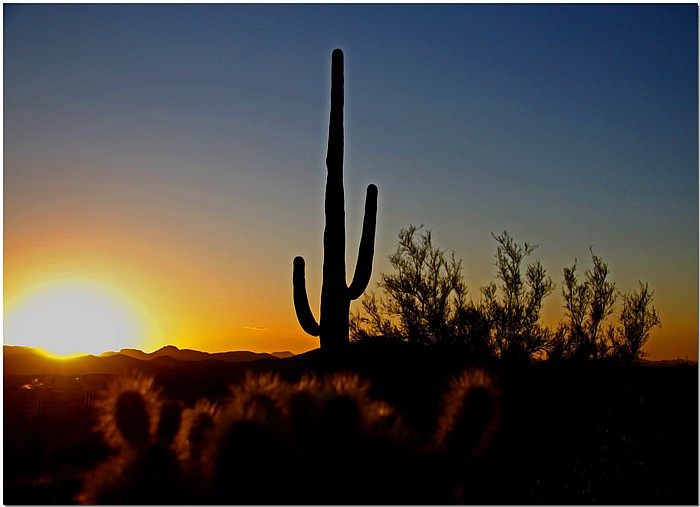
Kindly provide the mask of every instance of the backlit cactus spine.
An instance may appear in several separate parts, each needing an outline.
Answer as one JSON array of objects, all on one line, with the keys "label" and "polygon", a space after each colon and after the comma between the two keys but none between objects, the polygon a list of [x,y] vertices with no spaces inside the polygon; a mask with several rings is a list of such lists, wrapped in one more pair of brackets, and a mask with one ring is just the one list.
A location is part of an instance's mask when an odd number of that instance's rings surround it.
[{"label": "backlit cactus spine", "polygon": [[356,267],[352,283],[348,286],[346,282],[345,241],[345,222],[343,172],[344,138],[343,116],[344,96],[343,53],[339,48],[332,52],[331,87],[331,102],[328,145],[326,161],[327,175],[325,198],[325,225],[323,243],[324,250],[320,324],[315,319],[309,306],[305,283],[305,260],[301,257],[295,257],[293,274],[294,302],[297,317],[304,331],[313,336],[319,336],[321,349],[325,356],[336,357],[349,342],[349,314],[350,302],[360,297],[368,285],[371,275],[376,225],[377,199],[377,188],[374,184],[368,185],[362,233]]}]

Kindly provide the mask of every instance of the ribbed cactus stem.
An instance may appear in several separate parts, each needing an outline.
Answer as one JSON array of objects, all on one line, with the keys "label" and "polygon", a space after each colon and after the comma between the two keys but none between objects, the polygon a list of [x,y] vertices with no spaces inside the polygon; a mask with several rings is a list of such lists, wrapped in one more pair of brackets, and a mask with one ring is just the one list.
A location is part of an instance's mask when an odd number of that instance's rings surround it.
[{"label": "ribbed cactus stem", "polygon": [[150,436],[150,425],[148,411],[145,401],[140,393],[133,391],[126,391],[120,394],[116,402],[115,415],[116,425],[125,440],[130,444],[137,447],[143,447],[149,442]]},{"label": "ribbed cactus stem", "polygon": [[368,185],[362,234],[354,277],[349,287],[346,282],[345,244],[346,243],[343,174],[344,138],[343,116],[344,94],[343,54],[339,48],[332,53],[331,88],[331,103],[327,157],[326,156],[327,176],[325,199],[325,225],[323,243],[324,249],[320,323],[316,322],[309,307],[305,284],[305,264],[302,257],[294,258],[294,302],[298,320],[305,331],[313,336],[319,336],[322,351],[328,352],[332,355],[344,348],[349,343],[349,310],[351,301],[360,297],[368,285],[371,275],[376,225],[377,199],[377,186]]}]

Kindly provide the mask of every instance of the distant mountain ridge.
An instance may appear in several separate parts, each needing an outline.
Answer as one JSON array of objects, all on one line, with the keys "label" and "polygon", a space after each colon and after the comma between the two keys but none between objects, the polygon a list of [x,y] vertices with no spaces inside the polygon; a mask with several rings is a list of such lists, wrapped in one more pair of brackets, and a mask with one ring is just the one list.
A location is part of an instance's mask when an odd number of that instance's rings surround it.
[{"label": "distant mountain ridge", "polygon": [[[317,354],[320,348],[298,355],[287,352],[277,352],[272,354],[240,351],[209,353],[188,349],[180,349],[174,346],[167,346],[150,353],[145,353],[137,349],[123,349],[118,352],[107,352],[98,356],[86,355],[70,359],[53,359],[30,347],[4,345],[3,350],[4,375],[75,375],[98,374],[125,375],[138,371],[150,375],[181,373],[192,374],[229,374],[231,370],[247,363],[259,362],[261,366],[265,363],[289,360],[295,362],[299,360],[303,362],[307,356]],[[642,359],[639,364],[643,367],[697,366],[697,360],[664,360],[652,361]],[[387,360],[402,352],[402,348],[389,350],[386,354]]]},{"label": "distant mountain ridge", "polygon": [[103,353],[98,357],[107,357],[119,354],[131,357],[139,360],[146,361],[152,360],[158,357],[167,356],[179,361],[203,361],[211,359],[227,362],[244,362],[254,360],[290,357],[294,355],[290,352],[258,353],[247,351],[238,351],[211,353],[204,352],[191,349],[181,349],[172,345],[168,345],[150,353],[146,353],[138,349],[125,348],[116,353],[112,351]]},{"label": "distant mountain ridge", "polygon": [[[179,349],[174,346],[166,346],[151,353],[145,353],[137,349],[123,349],[118,352],[107,352],[100,355],[85,355],[74,358],[61,360],[53,359],[30,347],[16,346],[3,346],[3,357],[4,375],[36,375],[49,374],[66,375],[103,374],[127,374],[136,371],[154,375],[171,373],[175,371],[208,369],[214,371],[225,370],[232,365],[262,360],[277,361],[282,358],[274,354],[237,351],[218,353],[209,353],[187,349]],[[290,357],[295,355],[289,352],[280,352],[282,357]]]}]

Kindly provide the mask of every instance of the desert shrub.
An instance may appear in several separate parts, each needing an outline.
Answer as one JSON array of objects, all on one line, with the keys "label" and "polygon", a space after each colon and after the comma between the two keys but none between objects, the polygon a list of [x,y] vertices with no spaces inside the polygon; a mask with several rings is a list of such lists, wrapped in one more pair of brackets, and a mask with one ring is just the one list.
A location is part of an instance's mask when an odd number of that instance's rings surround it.
[{"label": "desert shrub", "polygon": [[[421,231],[422,227],[411,226],[399,232],[399,241],[396,249],[389,257],[389,261],[394,269],[393,273],[382,273],[378,287],[382,289],[385,297],[379,301],[371,292],[362,301],[366,316],[362,322],[369,327],[369,333],[388,336],[398,336],[406,340],[424,344],[434,344],[450,333],[451,322],[462,305],[467,291],[461,272],[461,262],[455,258],[454,252],[449,256],[434,244],[431,230]],[[360,335],[356,327],[355,336]]]},{"label": "desert shrub", "polygon": [[505,230],[501,235],[493,235],[498,244],[496,256],[497,278],[501,284],[491,283],[481,289],[483,298],[480,304],[491,326],[492,338],[500,356],[505,359],[521,361],[528,360],[540,352],[545,351],[551,338],[551,332],[539,323],[543,300],[553,291],[554,285],[539,260],[526,266],[524,277],[522,272],[523,262],[538,246],[525,243],[519,246]]},{"label": "desert shrub", "polygon": [[616,284],[607,280],[609,272],[608,265],[598,256],[594,255],[591,249],[593,268],[585,271],[583,281],[579,281],[577,274],[577,260],[572,266],[564,268],[562,291],[566,320],[560,327],[551,345],[550,358],[569,358],[589,360],[599,359],[607,356],[610,349],[610,343],[604,331],[604,322],[613,312],[616,299]]},{"label": "desert shrub", "polygon": [[640,281],[638,291],[634,290],[622,295],[623,303],[618,328],[610,327],[609,336],[612,346],[612,354],[615,358],[628,363],[636,361],[645,355],[643,348],[648,340],[651,329],[662,324],[655,307],[651,306],[653,299],[653,291],[649,290],[648,284]]},{"label": "desert shrub", "polygon": [[450,326],[450,331],[437,345],[445,345],[456,350],[464,357],[469,358],[472,363],[484,363],[494,356],[494,348],[491,339],[491,324],[483,309],[473,302],[462,303],[457,307]]},{"label": "desert shrub", "polygon": [[[644,353],[643,348],[649,338],[650,329],[660,325],[660,320],[655,308],[650,306],[653,299],[653,291],[649,291],[648,284],[639,283],[639,291],[632,291],[626,294],[618,292],[615,283],[608,280],[609,266],[591,251],[593,265],[591,269],[585,271],[584,278],[581,282],[576,274],[577,262],[563,270],[563,287],[562,291],[566,319],[553,334],[548,347],[548,357],[553,360],[568,359],[591,360],[609,358],[628,363],[643,357]],[[606,321],[614,312],[614,305],[620,295],[623,302],[617,325],[611,323],[605,328]]]},{"label": "desert shrub", "polygon": [[518,244],[507,231],[493,236],[496,241],[496,280],[481,288],[481,299],[477,302],[467,299],[468,290],[461,271],[461,260],[436,245],[430,230],[410,226],[400,231],[397,248],[388,258],[394,271],[380,274],[379,293],[368,292],[361,301],[362,310],[351,314],[350,329],[353,342],[381,336],[448,349],[475,364],[485,364],[495,357],[511,361],[525,362],[546,357],[551,360],[595,360],[613,357],[627,362],[640,357],[651,330],[660,323],[655,309],[648,309],[652,294],[646,286],[640,286],[640,292],[623,295],[624,305],[618,328],[609,324],[619,294],[616,284],[609,279],[610,271],[606,262],[591,249],[592,266],[579,277],[577,260],[563,270],[562,290],[565,318],[553,331],[541,323],[543,301],[554,291],[555,285],[538,259],[526,265],[526,260],[538,246],[527,243]]},{"label": "desert shrub", "polygon": [[449,254],[435,244],[431,231],[412,225],[400,231],[397,249],[387,258],[394,269],[392,273],[382,273],[378,286],[382,294],[379,298],[374,292],[368,292],[362,300],[362,312],[353,313],[351,317],[351,335],[354,342],[374,336],[388,336],[424,345],[436,345],[460,348],[464,354],[477,361],[490,357],[492,353],[489,331],[489,323],[481,309],[467,299],[468,290],[461,271],[461,262],[453,252]]}]

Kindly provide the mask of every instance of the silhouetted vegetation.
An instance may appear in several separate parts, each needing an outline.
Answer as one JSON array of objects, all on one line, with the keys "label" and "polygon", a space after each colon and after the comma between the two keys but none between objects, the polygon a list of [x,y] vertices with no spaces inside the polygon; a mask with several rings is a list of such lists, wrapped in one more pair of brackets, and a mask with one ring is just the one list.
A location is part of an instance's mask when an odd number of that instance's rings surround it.
[{"label": "silhouetted vegetation", "polygon": [[573,359],[594,360],[609,356],[611,348],[603,328],[604,320],[613,313],[616,297],[615,284],[607,280],[608,266],[601,258],[591,252],[594,268],[585,272],[583,281],[579,281],[576,271],[577,259],[571,267],[564,268],[562,293],[566,319],[557,330],[549,348],[550,359]]},{"label": "silhouetted vegetation", "polygon": [[[386,336],[430,346],[451,347],[478,363],[497,358],[511,362],[527,362],[533,359],[596,361],[602,359],[631,363],[644,356],[643,348],[653,327],[661,325],[659,317],[652,305],[653,293],[641,281],[639,291],[622,294],[608,278],[609,266],[591,250],[592,265],[580,279],[577,273],[578,261],[563,269],[562,294],[566,319],[553,331],[543,325],[540,320],[543,301],[555,290],[555,285],[538,259],[526,265],[525,260],[538,246],[527,243],[518,244],[507,231],[493,236],[497,243],[496,258],[496,280],[481,288],[480,301],[467,300],[468,289],[461,271],[461,260],[434,244],[431,231],[411,226],[400,231],[397,249],[388,258],[395,271],[382,274],[378,286],[381,296],[369,291],[362,300],[362,311],[351,315],[352,340],[359,341],[376,336]],[[614,312],[618,295],[624,300],[618,326],[604,326]]]},{"label": "silhouetted vegetation", "polygon": [[231,385],[230,394],[215,405],[204,400],[183,411],[179,403],[164,399],[160,390],[153,387],[153,379],[144,377],[115,380],[100,404],[99,427],[116,452],[86,476],[85,485],[77,499],[87,503],[149,504],[156,503],[277,504],[443,503],[459,500],[464,470],[488,448],[500,421],[500,394],[490,376],[481,370],[464,371],[449,384],[433,436],[423,441],[391,405],[370,395],[370,384],[354,374],[339,373],[319,378],[306,375],[293,384],[272,373],[247,374],[241,382]]},{"label": "silhouetted vegetation", "polygon": [[344,91],[343,54],[339,48],[332,53],[330,125],[326,163],[328,172],[326,184],[325,207],[325,224],[323,244],[324,250],[320,324],[315,319],[309,306],[305,283],[305,260],[301,257],[295,257],[293,279],[295,308],[298,319],[303,329],[312,336],[319,336],[322,351],[327,358],[333,360],[341,355],[349,341],[349,320],[350,302],[360,297],[368,285],[371,276],[376,224],[377,200],[377,186],[368,185],[362,234],[354,277],[350,285],[346,285],[345,240],[345,220],[343,174],[344,131],[343,122]]},{"label": "silhouetted vegetation", "polygon": [[227,503],[305,503],[315,497],[319,503],[449,504],[462,502],[481,504],[660,504],[696,503],[697,495],[697,365],[628,366],[603,361],[559,362],[546,361],[524,366],[496,360],[486,369],[463,368],[470,361],[440,347],[389,339],[370,338],[348,346],[346,373],[328,373],[318,350],[287,359],[229,364],[226,375],[202,364],[199,370],[188,368],[152,377],[93,375],[78,378],[47,375],[36,377],[4,376],[5,440],[5,504],[64,504],[98,498],[103,502],[190,504]]},{"label": "silhouetted vegetation", "polygon": [[455,258],[454,252],[449,254],[435,245],[430,230],[421,230],[423,227],[410,226],[400,231],[398,247],[388,258],[396,272],[382,273],[378,287],[383,290],[385,297],[380,299],[372,291],[362,299],[363,313],[354,313],[351,317],[351,332],[354,340],[361,340],[376,336],[386,336],[430,346],[448,346],[459,349],[474,359],[483,360],[489,358],[492,354],[489,336],[490,326],[484,314],[470,301],[466,299],[468,290],[461,272],[461,262]]},{"label": "silhouetted vegetation", "polygon": [[107,393],[100,399],[98,407],[100,414],[98,425],[108,444],[117,452],[86,476],[83,491],[77,499],[83,503],[112,504],[172,504],[181,502],[186,491],[183,474],[173,448],[173,443],[179,430],[182,408],[179,403],[160,399],[158,390],[153,387],[153,378],[136,375],[132,377],[116,377]]},{"label": "silhouetted vegetation", "polygon": [[648,284],[639,281],[639,291],[632,291],[627,294],[622,294],[623,304],[621,312],[619,328],[610,328],[609,338],[614,356],[625,362],[631,362],[644,355],[643,348],[649,337],[649,332],[653,327],[662,325],[656,309],[651,304],[653,297],[653,291],[649,291]]},{"label": "silhouetted vegetation", "polygon": [[382,275],[378,286],[385,291],[386,298],[378,301],[373,293],[362,299],[365,315],[360,319],[367,327],[358,326],[356,321],[353,326],[357,338],[378,335],[397,337],[422,344],[434,344],[452,331],[451,327],[457,315],[458,309],[462,307],[466,290],[461,273],[461,264],[454,256],[446,257],[446,252],[434,246],[430,230],[420,234],[419,228],[412,226],[399,232],[399,242],[396,251],[388,257],[396,272]]},{"label": "silhouetted vegetation", "polygon": [[524,277],[522,271],[522,264],[525,258],[533,252],[536,246],[526,243],[520,247],[506,232],[498,236],[493,235],[498,244],[496,257],[497,275],[501,285],[492,282],[482,289],[483,300],[480,306],[491,326],[492,340],[501,358],[518,361],[527,360],[546,349],[550,336],[549,330],[541,326],[539,322],[543,300],[553,291],[553,284],[538,259],[532,264],[527,265]]}]

